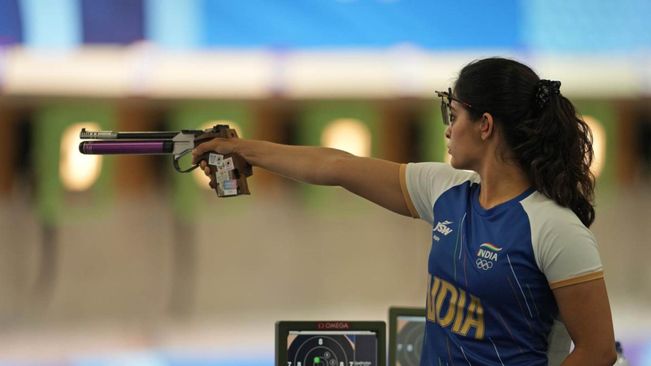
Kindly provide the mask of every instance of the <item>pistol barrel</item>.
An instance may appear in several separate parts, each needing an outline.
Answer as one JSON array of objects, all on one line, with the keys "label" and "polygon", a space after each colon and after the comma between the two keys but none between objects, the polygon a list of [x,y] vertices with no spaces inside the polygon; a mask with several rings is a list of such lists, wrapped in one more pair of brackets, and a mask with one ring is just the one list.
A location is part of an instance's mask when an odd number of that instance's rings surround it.
[{"label": "pistol barrel", "polygon": [[99,139],[126,140],[147,140],[151,139],[156,140],[167,139],[171,139],[179,133],[179,131],[131,131],[127,132],[117,131],[87,131],[84,127],[80,133],[80,139],[91,139],[95,140]]},{"label": "pistol barrel", "polygon": [[124,141],[85,141],[80,143],[79,149],[82,154],[172,154],[174,146],[174,141],[140,141],[126,140]]}]

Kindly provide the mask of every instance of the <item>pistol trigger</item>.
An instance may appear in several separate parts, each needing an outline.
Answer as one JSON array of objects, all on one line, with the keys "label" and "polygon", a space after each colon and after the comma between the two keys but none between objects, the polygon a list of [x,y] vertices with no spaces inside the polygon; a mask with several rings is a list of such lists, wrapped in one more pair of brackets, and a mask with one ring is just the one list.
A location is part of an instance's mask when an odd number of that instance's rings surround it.
[{"label": "pistol trigger", "polygon": [[194,164],[192,165],[188,168],[184,169],[180,167],[179,162],[179,161],[184,154],[182,155],[173,157],[173,165],[176,171],[180,172],[181,173],[188,173],[199,167],[199,164]]},{"label": "pistol trigger", "polygon": [[178,160],[180,159],[175,156],[173,158],[173,165],[176,171],[178,172],[182,172],[184,171],[180,168]]}]

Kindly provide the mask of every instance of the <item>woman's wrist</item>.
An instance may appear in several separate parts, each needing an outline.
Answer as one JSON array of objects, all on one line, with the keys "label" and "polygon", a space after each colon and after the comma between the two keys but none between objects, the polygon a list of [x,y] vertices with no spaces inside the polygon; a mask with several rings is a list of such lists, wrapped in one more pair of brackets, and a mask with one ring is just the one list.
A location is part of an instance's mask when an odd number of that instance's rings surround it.
[{"label": "woman's wrist", "polygon": [[232,143],[231,151],[241,156],[251,164],[256,165],[250,160],[254,160],[255,156],[259,155],[256,151],[256,146],[265,142],[261,141],[242,139],[234,139]]}]

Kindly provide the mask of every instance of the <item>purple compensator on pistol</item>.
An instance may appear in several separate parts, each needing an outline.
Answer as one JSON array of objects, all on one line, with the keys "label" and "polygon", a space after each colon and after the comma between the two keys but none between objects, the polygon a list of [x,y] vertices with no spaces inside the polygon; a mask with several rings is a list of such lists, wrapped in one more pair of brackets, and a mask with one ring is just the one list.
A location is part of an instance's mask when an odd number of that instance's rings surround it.
[{"label": "purple compensator on pistol", "polygon": [[[93,140],[91,141],[82,141],[78,147],[82,154],[108,155],[113,154],[173,155],[173,166],[178,172],[187,173],[197,168],[200,164],[194,164],[188,168],[181,168],[179,164],[180,159],[191,152],[197,145],[215,138],[238,138],[237,133],[227,125],[216,125],[209,129],[201,130],[135,132],[89,131],[82,129],[79,136],[83,140]],[[211,179],[210,184],[219,197],[228,197],[243,194],[250,194],[246,178],[252,174],[252,166],[236,153],[222,155],[214,152],[209,152],[200,157],[199,161],[205,160],[211,171]]]},{"label": "purple compensator on pistol", "polygon": [[82,153],[87,154],[170,154],[173,150],[173,143],[165,141],[158,142],[140,141],[129,142],[127,141],[116,142],[108,141],[99,141],[95,142],[84,142]]}]

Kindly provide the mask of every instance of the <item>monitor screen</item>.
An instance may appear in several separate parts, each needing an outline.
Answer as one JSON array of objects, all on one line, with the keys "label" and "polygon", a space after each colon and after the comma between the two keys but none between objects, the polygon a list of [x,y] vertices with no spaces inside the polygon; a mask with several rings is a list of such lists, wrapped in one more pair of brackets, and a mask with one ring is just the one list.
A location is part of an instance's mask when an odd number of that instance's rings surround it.
[{"label": "monitor screen", "polygon": [[405,308],[393,307],[389,309],[389,366],[419,366],[421,354],[426,321],[425,312],[425,308]]},{"label": "monitor screen", "polygon": [[276,323],[276,366],[386,366],[385,357],[385,332],[386,324],[382,322],[354,321],[281,321]]}]

